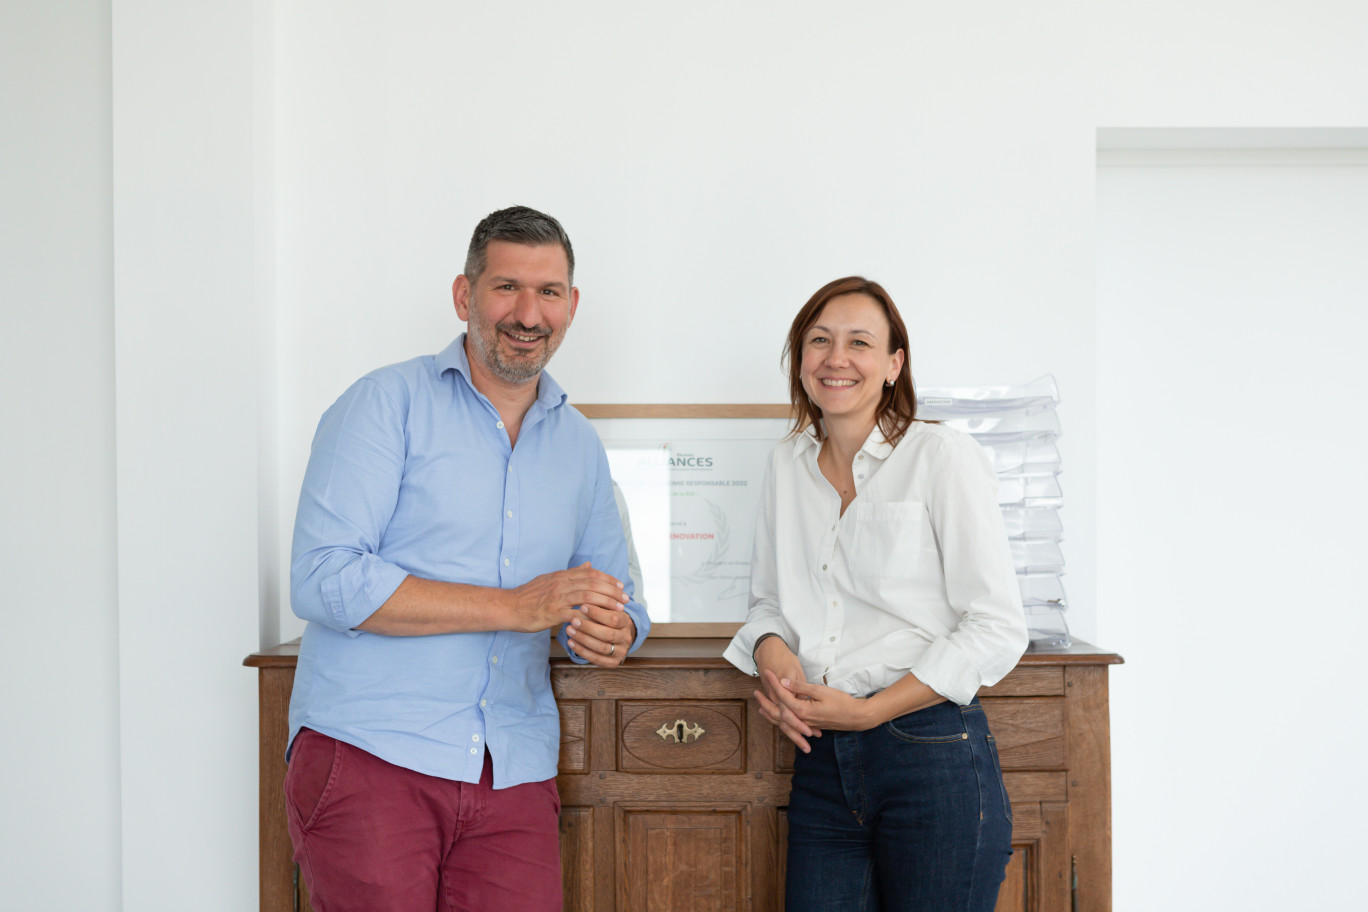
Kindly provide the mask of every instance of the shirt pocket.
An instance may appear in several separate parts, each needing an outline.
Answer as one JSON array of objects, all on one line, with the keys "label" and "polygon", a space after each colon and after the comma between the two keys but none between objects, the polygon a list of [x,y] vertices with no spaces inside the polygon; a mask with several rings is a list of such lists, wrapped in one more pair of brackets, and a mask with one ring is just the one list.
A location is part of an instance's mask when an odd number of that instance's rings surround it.
[{"label": "shirt pocket", "polygon": [[855,577],[905,579],[914,576],[917,571],[927,524],[926,505],[918,501],[876,503],[855,504],[850,566]]}]

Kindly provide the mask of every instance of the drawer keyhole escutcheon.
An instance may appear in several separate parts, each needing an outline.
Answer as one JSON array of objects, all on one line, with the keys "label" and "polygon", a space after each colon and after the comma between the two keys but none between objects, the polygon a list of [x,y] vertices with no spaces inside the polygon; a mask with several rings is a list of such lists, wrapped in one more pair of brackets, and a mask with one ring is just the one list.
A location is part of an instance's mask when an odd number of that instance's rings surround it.
[{"label": "drawer keyhole escutcheon", "polygon": [[671,723],[663,723],[656,732],[664,742],[672,740],[678,743],[687,743],[691,738],[695,741],[699,740],[705,733],[705,729],[695,723],[689,723],[682,719],[678,719]]}]

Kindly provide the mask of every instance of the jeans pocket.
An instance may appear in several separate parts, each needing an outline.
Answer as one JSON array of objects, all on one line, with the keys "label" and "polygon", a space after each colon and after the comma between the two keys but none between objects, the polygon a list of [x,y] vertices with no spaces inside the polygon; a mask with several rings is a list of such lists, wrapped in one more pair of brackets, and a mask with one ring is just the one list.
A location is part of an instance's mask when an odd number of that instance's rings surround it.
[{"label": "jeans pocket", "polygon": [[924,744],[950,744],[968,740],[969,735],[959,706],[949,702],[942,702],[893,719],[883,725],[885,732],[904,742]]},{"label": "jeans pocket", "polygon": [[332,793],[340,771],[342,752],[342,742],[306,729],[297,735],[286,774],[284,788],[288,807],[303,832],[311,829],[325,808]]}]

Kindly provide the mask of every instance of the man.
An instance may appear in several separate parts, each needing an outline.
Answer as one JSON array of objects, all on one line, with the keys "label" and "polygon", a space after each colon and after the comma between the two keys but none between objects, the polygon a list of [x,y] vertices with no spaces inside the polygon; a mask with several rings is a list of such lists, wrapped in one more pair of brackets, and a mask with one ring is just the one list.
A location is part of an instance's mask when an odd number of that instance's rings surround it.
[{"label": "man", "polygon": [[558,221],[524,206],[494,212],[475,228],[463,273],[453,284],[454,307],[469,329],[442,352],[378,370],[358,381],[322,416],[302,488],[293,545],[292,604],[307,623],[290,707],[291,753],[285,788],[294,854],[319,911],[558,910],[561,906],[556,785],[560,724],[548,677],[549,628],[577,661],[613,668],[645,638],[650,624],[627,578],[627,550],[604,451],[594,431],[543,368],[561,343],[577,309],[572,247]]}]

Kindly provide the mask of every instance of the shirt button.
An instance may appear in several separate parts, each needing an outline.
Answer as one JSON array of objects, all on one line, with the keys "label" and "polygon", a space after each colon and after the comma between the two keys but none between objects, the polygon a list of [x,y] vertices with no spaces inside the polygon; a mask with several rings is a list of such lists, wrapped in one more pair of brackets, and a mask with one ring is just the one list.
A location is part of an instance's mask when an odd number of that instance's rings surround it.
[{"label": "shirt button", "polygon": [[513,515],[512,511],[507,511],[507,517],[512,519]]},{"label": "shirt button", "polygon": [[833,642],[837,639],[833,636],[830,636],[829,638],[829,642]]},{"label": "shirt button", "polygon": [[497,655],[491,657],[491,664],[496,664],[498,663],[498,659]]},{"label": "shirt button", "polygon": [[838,607],[838,601],[833,601],[832,603],[833,607]]},{"label": "shirt button", "polygon": [[504,428],[504,422],[500,421],[498,421],[496,426],[497,428],[502,429]]},{"label": "shirt button", "polygon": [[828,565],[825,564],[821,566],[824,571],[828,569]]},{"label": "shirt button", "polygon": [[481,699],[479,705],[482,708],[486,707],[487,703],[486,699]]},{"label": "shirt button", "polygon": [[480,736],[478,734],[474,734],[473,736],[472,734],[472,741],[477,742],[481,741],[480,740]]},{"label": "shirt button", "polygon": [[506,558],[504,559],[504,563],[505,567],[510,565],[510,560]]},{"label": "shirt button", "polygon": [[864,474],[859,474],[857,477],[862,480],[865,477]]},{"label": "shirt button", "polygon": [[478,754],[478,748],[471,747],[470,751],[471,755],[475,755]]},{"label": "shirt button", "polygon": [[857,459],[859,460],[863,460],[864,458],[864,453],[863,455],[862,453],[857,455]]}]

